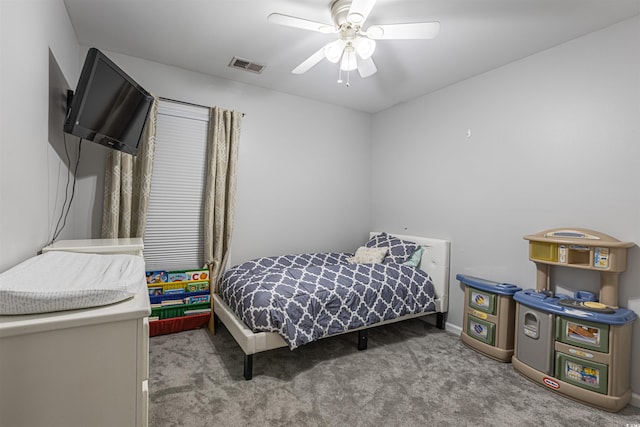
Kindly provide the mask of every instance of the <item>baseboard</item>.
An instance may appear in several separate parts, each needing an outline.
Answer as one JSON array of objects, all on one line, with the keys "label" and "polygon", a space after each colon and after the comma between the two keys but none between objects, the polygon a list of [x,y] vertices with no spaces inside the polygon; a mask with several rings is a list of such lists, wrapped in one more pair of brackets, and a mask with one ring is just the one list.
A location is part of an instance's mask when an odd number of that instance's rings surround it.
[{"label": "baseboard", "polygon": [[456,325],[447,322],[445,325],[445,330],[456,335],[461,335],[462,329],[462,328]]},{"label": "baseboard", "polygon": [[632,392],[631,399],[629,404],[632,406],[639,408],[640,408],[640,394]]},{"label": "baseboard", "polygon": [[[462,332],[462,327],[456,325],[448,322],[445,322],[445,328],[444,330],[453,334],[460,336]],[[419,318],[421,319],[427,323],[435,326],[436,324],[434,315],[429,315],[431,316],[426,316]]]},{"label": "baseboard", "polygon": [[[463,328],[448,322],[445,322],[445,328],[444,330],[453,334],[460,336]],[[429,324],[435,326],[436,324],[435,315],[430,315],[426,316],[420,317],[420,319]]]}]

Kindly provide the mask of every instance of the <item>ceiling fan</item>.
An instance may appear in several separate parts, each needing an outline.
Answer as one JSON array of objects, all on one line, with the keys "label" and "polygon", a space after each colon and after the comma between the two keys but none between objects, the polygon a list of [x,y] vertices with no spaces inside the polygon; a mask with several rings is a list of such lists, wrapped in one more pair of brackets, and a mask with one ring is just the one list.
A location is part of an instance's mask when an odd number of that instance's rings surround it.
[{"label": "ceiling fan", "polygon": [[376,45],[376,40],[403,39],[430,39],[436,37],[440,28],[440,23],[435,21],[429,22],[407,23],[379,25],[371,25],[364,29],[364,24],[377,0],[335,0],[331,5],[331,16],[334,24],[326,24],[278,13],[273,13],[268,16],[268,21],[276,24],[328,34],[338,34],[338,39],[326,44],[291,71],[295,74],[303,74],[325,58],[332,63],[340,63],[338,83],[342,83],[342,71],[347,72],[347,86],[349,86],[349,71],[357,70],[362,79],[377,73],[377,68],[372,58]]}]

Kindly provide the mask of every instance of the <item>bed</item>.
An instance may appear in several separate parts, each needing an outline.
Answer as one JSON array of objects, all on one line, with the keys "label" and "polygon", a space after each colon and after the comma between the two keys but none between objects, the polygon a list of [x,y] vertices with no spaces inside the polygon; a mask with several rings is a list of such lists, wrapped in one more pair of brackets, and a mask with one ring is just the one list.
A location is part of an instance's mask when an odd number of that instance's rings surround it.
[{"label": "bed", "polygon": [[[367,349],[367,328],[427,315],[436,315],[436,327],[444,329],[445,315],[448,308],[450,242],[445,240],[416,236],[371,232],[369,240],[354,253],[340,253],[302,254],[260,258],[237,265],[226,271],[213,298],[214,318],[222,322],[244,352],[244,378],[249,381],[253,375],[253,354],[281,347],[293,349],[315,340],[344,333],[358,331],[358,350]],[[334,306],[337,300],[350,303],[351,309]],[[290,311],[292,304],[297,310]],[[277,293],[266,294],[275,289]]]}]

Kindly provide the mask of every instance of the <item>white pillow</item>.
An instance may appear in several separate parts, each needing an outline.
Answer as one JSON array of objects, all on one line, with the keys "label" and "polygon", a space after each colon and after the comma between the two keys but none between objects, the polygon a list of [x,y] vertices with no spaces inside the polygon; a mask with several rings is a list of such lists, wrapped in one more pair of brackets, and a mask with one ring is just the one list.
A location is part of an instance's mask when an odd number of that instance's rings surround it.
[{"label": "white pillow", "polygon": [[146,287],[145,264],[141,257],[130,255],[103,255],[54,251],[31,258],[0,274],[0,315],[8,315],[41,313],[100,306],[114,303],[132,297],[142,286]]},{"label": "white pillow", "polygon": [[347,261],[352,264],[356,264],[363,263],[361,264],[381,263],[385,257],[387,253],[387,248],[379,248],[375,247],[371,248],[362,246],[358,248],[354,256],[355,257],[348,258]]}]

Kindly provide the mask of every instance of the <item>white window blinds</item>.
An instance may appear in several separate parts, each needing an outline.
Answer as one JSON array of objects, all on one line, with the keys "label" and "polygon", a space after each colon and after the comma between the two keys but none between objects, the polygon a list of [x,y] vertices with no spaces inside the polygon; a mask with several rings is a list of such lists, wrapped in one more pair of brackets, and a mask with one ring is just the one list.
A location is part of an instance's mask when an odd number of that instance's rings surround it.
[{"label": "white window blinds", "polygon": [[175,270],[199,268],[203,266],[203,199],[205,176],[205,165],[209,112],[207,108],[173,102],[160,99],[158,110],[154,163],[146,229],[144,237],[144,256],[147,270]]}]

